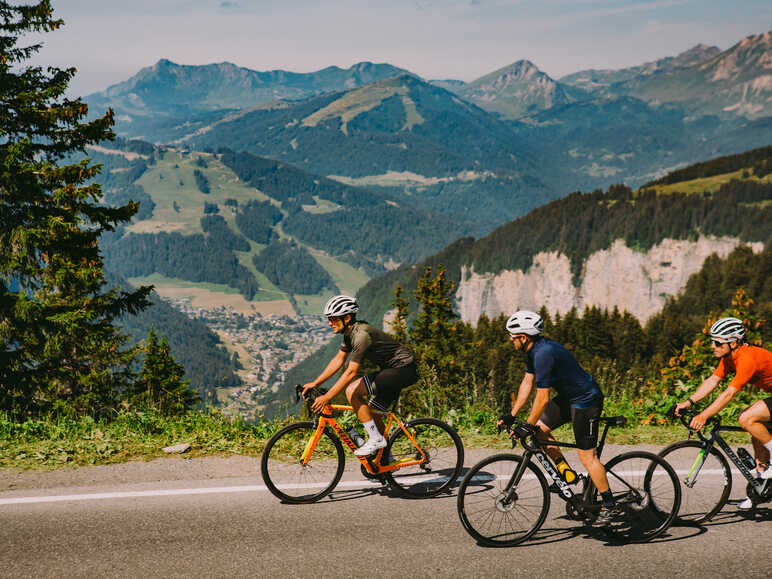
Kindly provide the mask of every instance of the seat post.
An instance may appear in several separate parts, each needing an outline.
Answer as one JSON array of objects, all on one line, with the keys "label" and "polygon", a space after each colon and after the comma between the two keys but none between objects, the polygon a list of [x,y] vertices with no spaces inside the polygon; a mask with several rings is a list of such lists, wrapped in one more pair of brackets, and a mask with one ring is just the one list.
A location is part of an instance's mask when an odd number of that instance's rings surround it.
[{"label": "seat post", "polygon": [[[597,454],[600,458],[606,439],[607,433],[611,425],[609,421],[604,421],[604,427],[602,435],[599,442],[597,446]],[[597,422],[601,422],[600,418]]]}]

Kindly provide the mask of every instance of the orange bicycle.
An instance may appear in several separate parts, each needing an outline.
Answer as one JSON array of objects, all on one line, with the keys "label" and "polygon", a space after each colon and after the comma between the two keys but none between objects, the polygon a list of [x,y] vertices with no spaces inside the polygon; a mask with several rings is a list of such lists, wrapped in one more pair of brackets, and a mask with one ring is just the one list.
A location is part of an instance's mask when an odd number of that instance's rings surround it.
[{"label": "orange bicycle", "polygon": [[[334,413],[354,410],[350,405],[328,404],[313,420],[293,423],[281,429],[268,442],[261,456],[261,473],[266,486],[277,497],[287,503],[311,503],[322,499],[333,491],[341,479],[345,465],[343,443],[353,452],[357,446],[343,427],[336,419]],[[382,413],[385,424],[384,436],[388,439],[387,446],[371,457],[355,457],[360,461],[362,474],[366,477],[380,480],[404,496],[411,498],[423,498],[433,496],[449,489],[458,478],[463,466],[464,454],[463,443],[454,428],[438,419],[426,417],[403,422],[392,412]],[[309,405],[326,390],[315,388],[308,392],[306,400]],[[303,388],[298,384],[296,391],[299,400]]]}]

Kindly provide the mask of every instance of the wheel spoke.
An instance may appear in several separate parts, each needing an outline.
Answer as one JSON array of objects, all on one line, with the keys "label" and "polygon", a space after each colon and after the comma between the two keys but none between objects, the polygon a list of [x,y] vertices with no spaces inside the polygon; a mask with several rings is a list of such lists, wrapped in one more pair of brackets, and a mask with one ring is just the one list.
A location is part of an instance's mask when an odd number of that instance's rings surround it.
[{"label": "wheel spoke", "polygon": [[549,492],[543,476],[533,465],[529,464],[525,473],[511,495],[511,500],[507,500],[508,494],[506,488],[512,474],[518,466],[521,459],[518,455],[495,455],[484,460],[473,467],[465,477],[460,486],[457,505],[460,518],[466,530],[479,542],[489,545],[515,545],[527,539],[537,531],[546,517],[549,506]]},{"label": "wheel spoke", "polygon": [[293,424],[281,430],[266,445],[261,460],[261,470],[264,481],[273,494],[284,501],[293,503],[312,502],[320,499],[327,495],[339,481],[344,467],[344,457],[340,441],[327,432],[323,433],[306,465],[301,464],[301,457],[316,429],[312,422],[302,422]]},{"label": "wheel spoke", "polygon": [[695,463],[699,464],[697,460],[703,444],[694,440],[678,442],[664,449],[660,454],[675,470],[681,485],[682,499],[678,517],[682,520],[695,523],[702,523],[708,521],[722,508],[729,496],[731,489],[731,472],[725,458],[714,448],[706,456],[699,470],[694,469]]}]

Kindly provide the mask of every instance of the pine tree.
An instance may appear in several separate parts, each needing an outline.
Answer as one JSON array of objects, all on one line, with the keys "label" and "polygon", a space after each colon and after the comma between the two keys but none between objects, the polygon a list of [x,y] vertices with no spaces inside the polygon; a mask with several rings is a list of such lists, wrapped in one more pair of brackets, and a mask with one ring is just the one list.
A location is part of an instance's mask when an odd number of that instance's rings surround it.
[{"label": "pine tree", "polygon": [[66,165],[65,157],[85,153],[86,146],[112,137],[113,111],[91,122],[80,122],[88,113],[85,103],[63,96],[76,70],[24,66],[41,45],[17,46],[24,34],[54,31],[63,23],[53,17],[50,1],[43,0],[33,5],[15,5],[0,1],[0,386],[0,409],[19,416],[60,409],[80,413],[106,413],[114,404],[116,393],[130,382],[132,352],[124,350],[126,339],[113,324],[116,317],[146,307],[150,286],[130,293],[105,288],[98,242],[100,235],[129,220],[139,207],[135,202],[119,207],[100,206],[101,188],[90,182],[100,169],[86,160]]},{"label": "pine tree", "polygon": [[199,401],[196,393],[191,389],[189,380],[183,380],[184,368],[173,359],[168,342],[165,337],[159,342],[155,329],[152,327],[141,349],[144,354],[144,363],[138,379],[127,393],[127,401],[134,407],[144,409],[152,408],[166,415],[180,414],[192,408]]},{"label": "pine tree", "polygon": [[396,285],[394,292],[394,299],[390,304],[395,311],[394,317],[390,323],[390,327],[394,338],[401,343],[407,343],[408,338],[407,333],[407,320],[409,313],[409,300],[404,297],[404,291],[400,285]]},{"label": "pine tree", "polygon": [[452,307],[452,295],[456,285],[447,279],[445,269],[439,265],[436,277],[432,277],[432,267],[427,265],[423,277],[418,280],[414,296],[421,307],[411,333],[412,340],[440,347],[443,339],[456,330],[455,323],[457,317]]}]

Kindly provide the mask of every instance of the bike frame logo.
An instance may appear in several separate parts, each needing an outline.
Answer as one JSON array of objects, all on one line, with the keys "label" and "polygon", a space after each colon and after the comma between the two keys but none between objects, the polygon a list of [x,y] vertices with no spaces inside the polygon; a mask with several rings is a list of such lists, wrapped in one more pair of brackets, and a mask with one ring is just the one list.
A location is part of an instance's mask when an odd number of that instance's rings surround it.
[{"label": "bike frame logo", "polygon": [[543,454],[537,453],[537,458],[541,464],[551,477],[560,490],[562,495],[567,498],[571,498],[573,494],[567,484],[562,479],[559,474],[549,462]]},{"label": "bike frame logo", "polygon": [[347,434],[340,426],[336,421],[335,423],[330,424],[341,439],[352,451],[356,451],[358,448],[353,442]]}]

